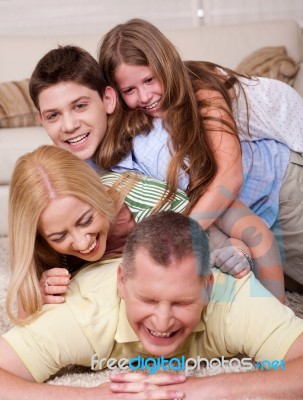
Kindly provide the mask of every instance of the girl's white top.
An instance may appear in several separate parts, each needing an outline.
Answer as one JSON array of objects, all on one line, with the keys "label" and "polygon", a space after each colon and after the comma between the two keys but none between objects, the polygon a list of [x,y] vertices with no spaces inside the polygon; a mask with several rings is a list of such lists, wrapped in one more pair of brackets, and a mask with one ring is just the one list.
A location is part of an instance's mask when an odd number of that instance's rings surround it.
[{"label": "girl's white top", "polygon": [[[278,80],[258,77],[251,80],[241,77],[240,81],[245,92],[248,104],[248,117],[246,111],[245,100],[243,92],[238,87],[236,90],[238,100],[233,100],[233,112],[237,125],[240,138],[242,140],[274,139],[285,144],[291,149],[297,152],[303,153],[303,99],[296,90],[289,85]],[[249,121],[249,136],[247,132],[247,122]]]}]

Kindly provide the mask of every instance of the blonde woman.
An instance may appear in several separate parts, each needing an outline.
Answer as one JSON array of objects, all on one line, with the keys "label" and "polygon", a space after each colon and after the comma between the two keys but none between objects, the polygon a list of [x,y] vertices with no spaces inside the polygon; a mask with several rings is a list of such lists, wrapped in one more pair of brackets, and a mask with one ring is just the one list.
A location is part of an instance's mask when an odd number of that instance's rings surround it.
[{"label": "blonde woman", "polygon": [[[86,262],[95,262],[101,259],[114,257],[121,254],[126,236],[134,224],[159,209],[158,202],[165,194],[165,184],[148,177],[128,173],[124,174],[110,173],[100,177],[84,162],[66,150],[52,146],[42,146],[33,152],[22,156],[17,162],[11,182],[9,218],[12,274],[7,297],[7,312],[11,319],[17,323],[28,319],[41,309],[43,303],[57,303],[65,301],[63,295],[67,288],[71,275]],[[179,190],[172,199],[159,208],[162,210],[184,211],[188,203],[186,195]],[[237,256],[235,251],[235,256],[230,258],[231,267],[228,272],[241,277],[250,270],[249,262],[243,263],[243,257]],[[227,245],[225,236],[214,234],[212,238],[213,245]],[[18,297],[21,312],[17,318],[13,311],[13,302]],[[225,253],[231,250],[224,249]]]}]

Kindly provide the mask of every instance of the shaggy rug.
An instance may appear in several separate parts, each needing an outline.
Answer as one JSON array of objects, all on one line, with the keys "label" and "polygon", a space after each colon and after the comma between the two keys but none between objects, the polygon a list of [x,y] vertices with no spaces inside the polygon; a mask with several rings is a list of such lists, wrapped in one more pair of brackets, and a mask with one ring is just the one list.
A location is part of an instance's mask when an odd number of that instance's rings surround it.
[{"label": "shaggy rug", "polygon": [[[110,370],[94,372],[88,368],[71,366],[64,369],[54,377],[48,381],[49,384],[53,384],[74,386],[89,387],[96,386],[104,382],[108,381]],[[8,330],[12,325],[7,316],[5,310],[5,299],[9,276],[9,250],[7,237],[0,237],[0,319],[0,334]],[[303,319],[303,296],[296,293],[291,293],[287,292],[287,305],[299,316]],[[232,372],[231,370],[218,368],[215,372],[205,368],[198,368],[190,374],[197,376],[206,376],[211,374],[215,374],[223,372]]]}]

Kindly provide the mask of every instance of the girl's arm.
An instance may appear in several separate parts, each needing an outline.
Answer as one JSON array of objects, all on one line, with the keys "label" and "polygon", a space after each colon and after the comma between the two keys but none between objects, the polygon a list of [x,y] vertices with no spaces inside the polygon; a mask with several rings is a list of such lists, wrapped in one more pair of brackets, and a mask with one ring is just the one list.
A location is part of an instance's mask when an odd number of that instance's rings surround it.
[{"label": "girl's arm", "polygon": [[[227,109],[227,105],[224,99],[217,91],[209,90],[201,90],[196,94],[199,101],[209,102],[209,106],[204,106],[201,111],[207,136],[215,156],[218,170],[215,178],[193,208],[190,214],[192,218],[196,219],[204,229],[216,222],[216,226],[228,236],[243,241],[248,247],[254,263],[254,273],[264,286],[283,302],[285,293],[283,270],[279,250],[273,235],[264,222],[247,208],[237,197],[238,192],[242,185],[243,179],[241,153],[240,145],[236,136],[231,133],[233,129],[236,130],[235,124]],[[226,121],[230,127],[223,123],[222,120]]]},{"label": "girl's arm", "polygon": [[254,265],[254,273],[258,280],[272,293],[283,302],[285,294],[283,269],[279,250],[274,236],[262,219],[257,216],[244,204],[240,200],[236,200],[226,211],[216,223],[219,229],[229,236],[243,241],[248,246]]},{"label": "girl's arm", "polygon": [[241,152],[241,148],[237,137],[231,133],[231,129],[220,120],[223,120],[230,124],[235,131],[236,129],[234,122],[227,110],[227,106],[225,101],[222,96],[215,91],[205,90],[200,90],[197,96],[199,100],[212,102],[210,106],[204,107],[201,111],[204,121],[204,125],[209,142],[214,154],[217,164],[217,173],[214,179],[208,187],[206,191],[191,210],[190,216],[198,221],[203,228],[205,229],[215,222],[218,217],[231,205],[236,198],[243,182],[243,178]]},{"label": "girl's arm", "polygon": [[230,238],[226,235],[213,224],[208,230],[210,247],[211,254],[210,255],[211,266],[215,266],[221,270],[221,272],[233,275],[236,279],[240,279],[249,273],[253,268],[253,263],[250,254],[249,248],[241,241],[236,239]]}]

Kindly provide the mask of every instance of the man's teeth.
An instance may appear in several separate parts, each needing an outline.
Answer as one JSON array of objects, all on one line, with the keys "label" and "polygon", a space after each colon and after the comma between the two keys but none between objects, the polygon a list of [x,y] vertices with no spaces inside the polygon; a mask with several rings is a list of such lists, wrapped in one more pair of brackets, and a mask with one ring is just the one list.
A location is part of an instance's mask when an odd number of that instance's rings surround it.
[{"label": "man's teeth", "polygon": [[86,137],[87,139],[88,134],[84,134],[79,136],[78,136],[74,138],[67,140],[69,144],[73,145],[80,144],[85,141]]},{"label": "man's teeth", "polygon": [[159,102],[157,101],[155,102],[150,105],[145,107],[147,109],[152,109],[158,106]]},{"label": "man's teeth", "polygon": [[81,251],[79,252],[83,254],[87,254],[90,253],[96,246],[97,242],[96,238],[95,240],[89,248],[89,249]]},{"label": "man's teeth", "polygon": [[173,333],[171,332],[159,332],[151,330],[149,330],[152,335],[158,337],[167,337],[167,338],[172,336]]}]

